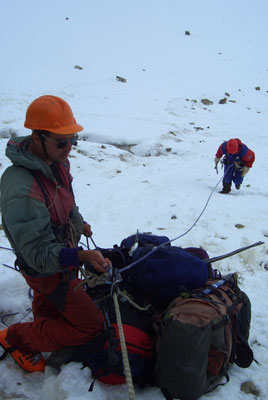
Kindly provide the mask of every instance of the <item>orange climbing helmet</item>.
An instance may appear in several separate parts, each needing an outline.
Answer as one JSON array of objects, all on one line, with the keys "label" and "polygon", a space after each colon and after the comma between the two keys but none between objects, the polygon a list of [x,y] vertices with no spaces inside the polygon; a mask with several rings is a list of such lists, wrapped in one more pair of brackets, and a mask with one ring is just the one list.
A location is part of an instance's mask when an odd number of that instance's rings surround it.
[{"label": "orange climbing helmet", "polygon": [[226,149],[229,154],[235,154],[237,153],[239,149],[239,145],[237,139],[230,139],[227,143]]},{"label": "orange climbing helmet", "polygon": [[44,95],[34,100],[29,106],[26,112],[26,117],[24,125],[27,128],[34,130],[44,130],[58,134],[73,134],[83,130],[83,127],[79,124],[77,124],[72,111],[69,105],[66,101],[59,97],[51,95]]}]

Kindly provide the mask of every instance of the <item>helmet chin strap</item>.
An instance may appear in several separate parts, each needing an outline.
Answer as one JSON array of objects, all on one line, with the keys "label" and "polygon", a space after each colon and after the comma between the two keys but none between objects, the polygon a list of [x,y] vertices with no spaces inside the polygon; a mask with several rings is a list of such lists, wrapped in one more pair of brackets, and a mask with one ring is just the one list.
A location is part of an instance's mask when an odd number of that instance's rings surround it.
[{"label": "helmet chin strap", "polygon": [[45,144],[45,136],[44,138],[43,133],[39,132],[39,139],[40,139],[43,151],[46,157],[49,158]]}]

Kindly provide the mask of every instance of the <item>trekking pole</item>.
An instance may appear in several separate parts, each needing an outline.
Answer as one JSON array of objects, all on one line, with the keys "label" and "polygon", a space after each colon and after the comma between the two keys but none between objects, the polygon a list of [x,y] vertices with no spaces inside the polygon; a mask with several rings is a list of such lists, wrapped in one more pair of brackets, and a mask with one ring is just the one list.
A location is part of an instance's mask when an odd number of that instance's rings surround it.
[{"label": "trekking pole", "polygon": [[111,289],[111,294],[113,298],[119,334],[121,348],[123,361],[124,369],[126,380],[127,389],[128,389],[129,400],[135,400],[135,394],[133,382],[131,372],[128,356],[126,344],[125,340],[120,311],[117,295],[118,295],[118,285],[122,279],[120,274],[117,269],[113,268],[109,271],[111,271],[112,284]]},{"label": "trekking pole", "polygon": [[244,251],[253,247],[255,247],[264,244],[264,242],[260,241],[253,244],[240,248],[229,253],[227,253],[223,255],[208,259],[202,260],[207,263],[212,263],[229,257]]},{"label": "trekking pole", "polygon": [[233,173],[233,177],[235,177],[236,172],[238,168],[237,163],[234,163],[234,167],[235,165]]}]

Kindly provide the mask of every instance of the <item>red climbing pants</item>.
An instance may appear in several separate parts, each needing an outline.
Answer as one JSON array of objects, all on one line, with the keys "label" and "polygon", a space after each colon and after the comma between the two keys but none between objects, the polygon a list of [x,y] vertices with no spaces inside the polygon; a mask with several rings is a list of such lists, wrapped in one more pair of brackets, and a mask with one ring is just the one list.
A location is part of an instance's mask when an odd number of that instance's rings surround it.
[{"label": "red climbing pants", "polygon": [[64,295],[65,299],[64,304],[64,308],[60,309],[55,302],[48,298],[50,294],[54,292],[62,280],[63,273],[58,273],[52,276],[43,278],[34,278],[24,275],[27,282],[34,292],[34,296],[32,304],[33,322],[16,323],[9,327],[7,337],[10,344],[14,346],[19,350],[27,352],[50,352],[58,350],[66,346],[82,345],[93,339],[102,331],[104,318],[103,315],[95,305],[89,295],[84,291],[82,287],[76,288],[80,281],[76,278],[71,280],[65,284],[66,289]]}]

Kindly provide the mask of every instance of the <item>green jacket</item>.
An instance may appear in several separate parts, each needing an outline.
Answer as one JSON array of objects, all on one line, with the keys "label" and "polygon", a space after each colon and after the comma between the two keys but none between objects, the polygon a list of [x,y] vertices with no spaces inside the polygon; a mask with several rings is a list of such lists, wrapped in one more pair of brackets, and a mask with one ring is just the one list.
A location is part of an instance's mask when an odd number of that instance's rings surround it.
[{"label": "green jacket", "polygon": [[0,189],[1,193],[0,202],[2,213],[2,222],[5,233],[18,259],[23,259],[26,264],[38,272],[38,276],[47,276],[66,269],[59,263],[59,255],[61,250],[70,246],[70,236],[68,229],[70,225],[74,228],[76,241],[78,242],[83,230],[83,219],[75,202],[71,186],[72,177],[69,172],[69,161],[66,165],[56,164],[62,180],[61,185],[57,182],[49,165],[36,156],[27,151],[32,136],[9,139],[7,146],[6,154],[13,164],[5,170],[1,178]]}]

